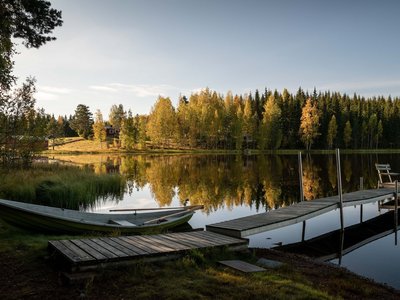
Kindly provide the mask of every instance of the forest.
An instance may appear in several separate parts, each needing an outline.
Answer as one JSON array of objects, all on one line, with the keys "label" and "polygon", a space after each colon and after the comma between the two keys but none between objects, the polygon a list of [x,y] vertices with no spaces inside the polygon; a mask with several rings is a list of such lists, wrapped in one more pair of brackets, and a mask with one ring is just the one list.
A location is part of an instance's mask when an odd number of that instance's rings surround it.
[{"label": "forest", "polygon": [[366,98],[355,94],[351,97],[337,92],[306,92],[300,88],[294,95],[285,89],[281,92],[266,89],[262,94],[257,89],[254,94],[234,95],[230,92],[225,95],[218,93],[207,88],[188,97],[181,96],[176,108],[169,97],[159,97],[148,115],[133,115],[130,110],[125,111],[122,105],[113,105],[110,110],[108,121],[104,121],[102,113],[98,109],[93,116],[88,106],[78,105],[74,115],[67,117],[59,116],[57,120],[52,116],[47,116],[47,134],[54,136],[70,136],[77,135],[103,142],[107,140],[106,128],[112,126],[120,134],[114,137],[119,147],[128,150],[150,148],[243,150],[248,149],[268,150],[285,149],[332,149],[337,147],[351,149],[387,149],[400,147],[399,135],[400,129],[400,98],[382,97]]},{"label": "forest", "polygon": [[[133,115],[131,110],[126,111],[122,105],[111,105],[108,120],[104,120],[102,112],[98,110],[93,114],[88,106],[79,103],[73,115],[56,117],[45,113],[44,109],[34,109],[35,80],[29,78],[26,84],[14,93],[15,100],[9,102],[10,107],[4,107],[0,110],[2,153],[3,164],[7,160],[12,162],[16,156],[31,158],[31,154],[40,139],[52,139],[54,144],[62,137],[80,136],[87,139],[92,139],[106,145],[112,144],[123,150],[148,149],[215,149],[234,150],[321,149],[345,148],[350,149],[383,149],[400,148],[399,134],[400,130],[400,98],[380,97],[365,98],[355,94],[351,97],[337,92],[305,92],[300,87],[295,95],[284,89],[282,93],[265,89],[264,94],[257,91],[244,95],[234,95],[229,91],[225,96],[207,88],[199,92],[191,94],[189,98],[181,96],[175,109],[170,98],[159,96],[148,115]],[[108,131],[111,127],[116,134],[109,136]]]}]

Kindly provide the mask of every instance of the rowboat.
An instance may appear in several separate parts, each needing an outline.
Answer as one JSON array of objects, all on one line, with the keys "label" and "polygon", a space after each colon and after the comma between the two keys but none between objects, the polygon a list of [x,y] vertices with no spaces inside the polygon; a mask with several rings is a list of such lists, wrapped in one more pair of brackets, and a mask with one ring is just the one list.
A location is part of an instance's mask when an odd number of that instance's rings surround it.
[{"label": "rowboat", "polygon": [[145,212],[147,209],[137,209],[132,213],[98,213],[84,212],[66,209],[0,199],[0,218],[12,225],[28,229],[42,232],[79,234],[93,232],[125,234],[145,234],[158,232],[166,230],[188,222],[196,210],[202,208],[202,206],[193,206],[181,207],[170,209],[161,209]]}]

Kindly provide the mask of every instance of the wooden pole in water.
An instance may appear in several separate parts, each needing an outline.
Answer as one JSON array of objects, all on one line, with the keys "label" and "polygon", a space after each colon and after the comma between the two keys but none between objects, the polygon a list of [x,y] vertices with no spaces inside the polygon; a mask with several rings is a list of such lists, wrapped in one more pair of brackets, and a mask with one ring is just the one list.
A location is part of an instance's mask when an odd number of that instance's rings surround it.
[{"label": "wooden pole in water", "polygon": [[[363,204],[361,204],[360,207],[360,223],[364,222],[363,221]],[[363,190],[363,177],[360,177],[360,191]]]},{"label": "wooden pole in water", "polygon": [[[299,173],[299,177],[300,195],[300,199],[302,203],[304,200],[303,180],[303,174],[302,161],[302,157],[301,150],[298,154]],[[306,226],[306,222],[304,219],[302,229],[302,241],[306,240],[305,239],[305,232]]]},{"label": "wooden pole in water", "polygon": [[344,230],[344,223],[343,208],[342,189],[341,173],[340,158],[340,152],[338,147],[336,150],[336,157],[337,175],[338,188],[339,204],[340,214],[341,230]]},{"label": "wooden pole in water", "polygon": [[302,203],[304,200],[303,180],[303,174],[302,161],[302,157],[301,150],[298,154],[299,173],[299,177],[300,193],[300,199]]},{"label": "wooden pole in water", "polygon": [[398,186],[398,180],[396,180],[395,183],[395,210],[394,214],[395,220],[395,245],[397,245],[397,237],[398,219],[398,199],[399,195]]},{"label": "wooden pole in water", "polygon": [[341,266],[343,254],[344,242],[344,230],[341,230],[340,233],[340,242],[339,257],[339,261],[338,259],[339,266]]}]

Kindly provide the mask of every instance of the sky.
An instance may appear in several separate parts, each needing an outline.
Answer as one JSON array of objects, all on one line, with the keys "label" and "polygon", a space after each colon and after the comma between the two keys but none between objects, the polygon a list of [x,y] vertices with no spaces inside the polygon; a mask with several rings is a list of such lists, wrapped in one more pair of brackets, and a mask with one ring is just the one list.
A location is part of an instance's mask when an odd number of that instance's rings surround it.
[{"label": "sky", "polygon": [[121,104],[135,114],[148,114],[159,96],[170,97],[176,108],[180,94],[186,96],[207,87],[222,94],[232,91],[236,95],[267,89],[282,91],[285,87],[293,94],[301,87],[305,90],[336,91],[352,95],[356,93],[365,96],[400,96],[400,23],[397,18],[400,11],[400,0],[301,0],[113,0],[52,0],[52,7],[62,11],[63,26],[55,29],[53,35],[58,39],[37,49],[28,49],[18,45],[19,54],[15,56],[15,73],[21,80],[32,75],[37,81],[36,106],[53,115],[73,115],[78,104],[86,104],[93,113],[99,108],[106,120],[113,104]]}]

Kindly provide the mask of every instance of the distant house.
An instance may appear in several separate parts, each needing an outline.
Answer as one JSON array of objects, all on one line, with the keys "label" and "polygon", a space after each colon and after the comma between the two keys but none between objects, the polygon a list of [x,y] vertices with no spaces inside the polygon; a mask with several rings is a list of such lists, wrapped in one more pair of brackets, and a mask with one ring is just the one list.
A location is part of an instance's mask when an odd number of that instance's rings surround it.
[{"label": "distant house", "polygon": [[111,125],[107,126],[105,126],[106,132],[107,137],[110,138],[118,138],[119,136],[119,134],[120,130],[116,128],[115,128]]}]

